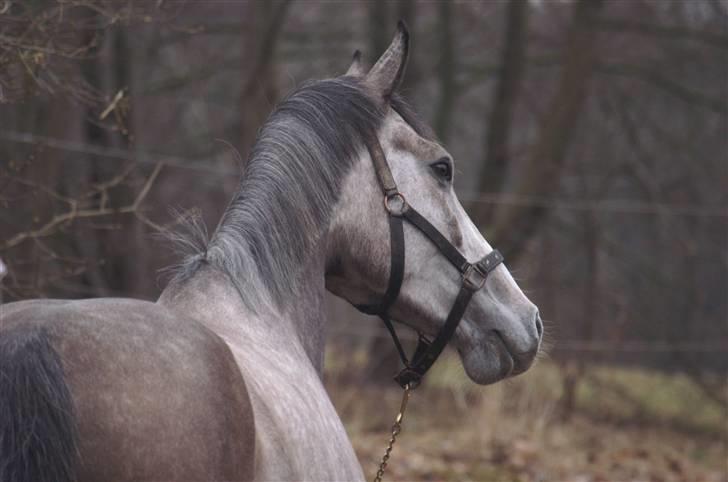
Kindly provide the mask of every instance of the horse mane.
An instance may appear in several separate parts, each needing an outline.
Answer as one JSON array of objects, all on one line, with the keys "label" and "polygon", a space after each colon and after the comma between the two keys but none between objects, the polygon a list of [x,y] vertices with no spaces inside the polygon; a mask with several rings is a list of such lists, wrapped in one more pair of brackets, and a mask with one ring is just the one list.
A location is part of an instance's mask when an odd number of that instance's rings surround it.
[{"label": "horse mane", "polygon": [[[279,303],[283,296],[295,290],[298,280],[296,276],[314,244],[323,233],[339,194],[341,182],[362,149],[367,135],[377,134],[386,113],[355,77],[343,77],[307,83],[287,96],[275,109],[259,132],[236,193],[225,211],[215,232],[208,238],[204,224],[195,218],[182,223],[182,230],[170,235],[178,250],[186,254],[175,268],[174,281],[187,279],[205,263],[228,274],[248,307],[254,310],[263,301]],[[431,132],[417,118],[400,97],[394,97],[391,104],[418,132],[431,137]]]}]

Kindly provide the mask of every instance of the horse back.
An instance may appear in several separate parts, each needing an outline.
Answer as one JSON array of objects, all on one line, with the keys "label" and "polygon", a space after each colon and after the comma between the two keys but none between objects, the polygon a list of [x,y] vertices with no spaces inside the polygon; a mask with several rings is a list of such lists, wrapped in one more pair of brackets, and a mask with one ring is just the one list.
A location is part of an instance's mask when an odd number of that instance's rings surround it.
[{"label": "horse back", "polygon": [[[70,393],[70,406],[64,415],[73,421],[77,458],[72,466],[79,482],[105,480],[251,480],[254,472],[255,430],[252,409],[246,386],[228,346],[216,335],[191,319],[186,319],[154,303],[119,298],[74,301],[41,300],[0,305],[0,342],[12,347],[16,358],[26,350],[47,350],[51,361],[58,360],[59,372],[51,374]],[[15,420],[14,430],[26,431],[13,436],[38,437],[37,424],[31,421]],[[38,372],[37,383],[49,374]],[[68,450],[58,456],[69,457]],[[2,389],[14,390],[13,384]]]}]

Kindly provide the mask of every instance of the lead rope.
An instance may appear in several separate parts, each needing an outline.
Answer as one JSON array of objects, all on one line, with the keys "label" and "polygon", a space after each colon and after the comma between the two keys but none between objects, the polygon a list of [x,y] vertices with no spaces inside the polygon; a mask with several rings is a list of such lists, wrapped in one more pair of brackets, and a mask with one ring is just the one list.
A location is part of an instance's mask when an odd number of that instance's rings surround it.
[{"label": "lead rope", "polygon": [[381,482],[385,472],[394,445],[397,437],[401,431],[404,416],[412,388],[410,384],[405,385],[399,412],[391,429],[391,436],[375,477],[372,482]]}]

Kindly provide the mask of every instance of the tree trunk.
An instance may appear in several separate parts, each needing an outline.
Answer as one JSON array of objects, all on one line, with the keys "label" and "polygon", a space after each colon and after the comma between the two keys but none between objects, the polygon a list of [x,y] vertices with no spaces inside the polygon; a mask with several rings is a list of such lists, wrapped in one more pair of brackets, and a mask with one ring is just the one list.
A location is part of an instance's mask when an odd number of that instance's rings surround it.
[{"label": "tree trunk", "polygon": [[373,60],[378,58],[386,49],[389,45],[391,32],[389,28],[389,18],[387,4],[386,0],[368,0],[368,11],[369,23],[368,27],[370,52],[366,53],[367,57]]},{"label": "tree trunk", "polygon": [[251,45],[243,49],[246,52],[253,52],[252,58],[244,58],[242,69],[244,79],[241,96],[241,135],[239,147],[243,159],[247,160],[250,150],[255,142],[258,130],[269,114],[278,99],[278,91],[276,83],[276,49],[285,20],[292,0],[282,0],[278,2],[254,2],[245,7],[252,10],[253,25],[248,28],[249,35],[246,41]]},{"label": "tree trunk", "polygon": [[[587,97],[587,89],[597,60],[596,43],[597,36],[593,24],[603,5],[602,0],[579,0],[574,5],[573,19],[567,38],[562,70],[555,94],[551,100],[542,123],[538,139],[528,158],[527,164],[514,183],[513,195],[542,196],[551,195],[558,189],[560,176],[572,138],[572,132]],[[472,211],[474,221],[479,225],[489,224],[488,236],[492,243],[502,249],[507,259],[512,259],[522,253],[526,243],[537,230],[546,214],[546,207],[533,205],[513,204],[499,208],[491,220],[488,209],[482,209],[483,204],[477,204]],[[508,155],[503,154],[504,144],[492,150],[501,159],[507,159]],[[494,188],[502,193],[505,182],[504,172]],[[485,166],[484,175],[481,180],[495,175]],[[485,187],[480,186],[481,193]]]},{"label": "tree trunk", "polygon": [[[481,171],[479,181],[479,193],[497,193],[501,191],[505,183],[508,164],[509,144],[514,112],[521,87],[526,57],[529,1],[525,0],[514,0],[508,4],[507,23],[497,85],[493,93],[492,108],[487,120],[484,167]],[[478,208],[478,218],[483,221],[491,220],[494,209],[492,203]]]},{"label": "tree trunk", "polygon": [[[403,80],[400,88],[400,92],[407,97],[412,97],[414,91],[420,83],[422,75],[420,63],[418,59],[421,53],[420,49],[411,49],[409,55],[406,74]],[[416,2],[413,0],[400,0],[397,5],[397,17],[405,21],[409,28],[414,37],[417,28],[417,13]]]},{"label": "tree trunk", "polygon": [[[584,275],[585,281],[582,302],[582,324],[581,337],[584,342],[590,342],[594,337],[594,329],[598,304],[599,256],[598,252],[600,233],[593,212],[585,211],[583,216],[584,226],[584,246],[586,253]],[[585,362],[582,358],[567,362],[564,367],[563,392],[561,403],[561,415],[563,420],[571,419],[576,406],[578,385],[585,371]]]},{"label": "tree trunk", "polygon": [[434,119],[434,129],[443,143],[447,143],[449,137],[452,114],[456,96],[455,73],[455,50],[453,46],[452,15],[452,4],[448,2],[440,2],[438,6],[439,22],[440,57],[437,68],[440,96]]}]

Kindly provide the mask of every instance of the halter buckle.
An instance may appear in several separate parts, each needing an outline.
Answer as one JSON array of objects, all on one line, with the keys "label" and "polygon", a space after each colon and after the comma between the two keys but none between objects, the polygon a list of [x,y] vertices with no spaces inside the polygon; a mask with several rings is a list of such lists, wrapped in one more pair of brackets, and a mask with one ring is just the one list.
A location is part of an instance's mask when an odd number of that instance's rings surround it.
[{"label": "halter buckle", "polygon": [[473,264],[469,264],[463,273],[463,284],[469,289],[473,291],[477,291],[481,289],[485,284],[487,277],[487,273],[484,273],[478,266]]},{"label": "halter buckle", "polygon": [[397,191],[391,194],[384,195],[384,206],[386,210],[390,215],[397,216],[402,216],[407,208],[407,203],[405,198],[403,194]]}]

